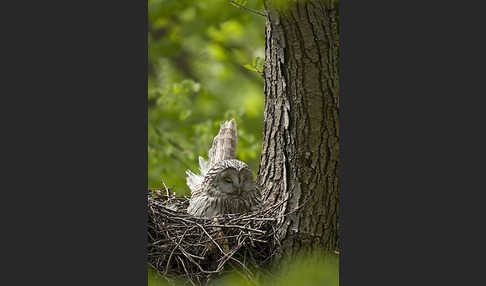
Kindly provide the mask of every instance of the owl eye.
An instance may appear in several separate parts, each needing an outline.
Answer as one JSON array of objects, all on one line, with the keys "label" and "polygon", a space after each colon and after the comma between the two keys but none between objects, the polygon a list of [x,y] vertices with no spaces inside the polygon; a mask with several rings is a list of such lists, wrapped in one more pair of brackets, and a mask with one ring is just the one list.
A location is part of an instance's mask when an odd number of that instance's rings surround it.
[{"label": "owl eye", "polygon": [[229,178],[224,178],[224,182],[228,183],[232,183],[232,180]]}]

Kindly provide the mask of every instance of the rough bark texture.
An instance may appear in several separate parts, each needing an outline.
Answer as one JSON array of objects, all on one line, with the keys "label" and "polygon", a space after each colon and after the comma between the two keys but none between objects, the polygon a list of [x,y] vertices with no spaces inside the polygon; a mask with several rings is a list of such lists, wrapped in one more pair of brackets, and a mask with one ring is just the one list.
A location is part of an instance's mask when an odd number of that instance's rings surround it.
[{"label": "rough bark texture", "polygon": [[284,219],[279,238],[283,252],[292,255],[316,249],[336,250],[338,246],[338,195],[339,191],[338,176],[339,133],[338,124],[338,13],[335,1],[290,1],[288,8],[278,8],[273,0],[265,0],[267,13],[266,32],[266,61],[264,69],[265,89],[265,106],[262,154],[257,182],[264,188],[263,194],[266,204],[272,204],[286,199],[283,212],[292,213]]}]

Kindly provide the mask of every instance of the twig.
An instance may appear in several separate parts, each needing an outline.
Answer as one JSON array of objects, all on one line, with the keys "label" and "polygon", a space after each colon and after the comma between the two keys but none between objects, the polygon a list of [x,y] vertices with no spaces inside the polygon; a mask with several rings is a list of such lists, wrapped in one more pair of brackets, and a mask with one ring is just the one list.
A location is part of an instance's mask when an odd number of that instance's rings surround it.
[{"label": "twig", "polygon": [[[148,192],[148,264],[166,277],[181,278],[187,278],[192,285],[204,285],[217,275],[238,269],[248,277],[253,275],[251,266],[260,269],[274,256],[273,248],[279,241],[275,241],[276,233],[281,226],[277,225],[276,218],[283,214],[282,202],[251,213],[221,215],[216,220],[209,218],[199,218],[188,215],[186,211],[188,204],[187,198],[175,197],[162,187],[162,190],[153,190]],[[226,251],[222,249],[221,241],[228,246]],[[152,196],[151,192],[156,192],[158,196]],[[229,269],[224,265],[234,266]],[[218,248],[215,252],[210,250]]]},{"label": "twig", "polygon": [[[165,276],[166,275],[168,271],[169,264],[172,256],[176,248],[178,248],[183,239],[185,234],[190,229],[187,229],[184,233],[184,234],[174,248],[173,248],[167,261],[165,273],[164,271]],[[167,232],[167,236],[169,236],[168,234]]]},{"label": "twig", "polygon": [[237,225],[227,225],[215,224],[214,227],[218,227],[233,228],[237,228],[250,231],[257,232],[263,234],[265,234],[265,231],[249,228]]},{"label": "twig", "polygon": [[163,185],[166,191],[167,195],[167,197],[170,197],[170,193],[169,190],[166,185],[163,179],[161,179]]},{"label": "twig", "polygon": [[238,3],[233,0],[229,0],[229,2],[233,4],[239,8],[243,9],[247,11],[261,16],[266,17],[266,14],[263,12],[249,8]]}]

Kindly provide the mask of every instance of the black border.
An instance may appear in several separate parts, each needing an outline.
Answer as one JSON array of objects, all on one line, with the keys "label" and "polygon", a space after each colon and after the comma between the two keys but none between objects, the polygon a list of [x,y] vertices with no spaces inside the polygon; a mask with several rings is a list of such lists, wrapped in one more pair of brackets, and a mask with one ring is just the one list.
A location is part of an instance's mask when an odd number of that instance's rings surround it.
[{"label": "black border", "polygon": [[8,262],[2,273],[2,279],[11,276],[13,281],[1,285],[22,284],[73,285],[147,285],[147,257],[146,248],[147,206],[146,202],[147,168],[147,1],[99,1],[57,2],[48,1],[40,3],[11,3],[19,7],[2,7],[2,12],[13,17],[2,25],[8,32],[2,34],[3,73],[2,89],[2,122],[8,124],[9,128],[2,128],[3,145],[4,182],[10,186],[2,186],[2,210],[11,207],[10,214],[1,215],[9,223],[3,223],[2,236],[10,241],[2,242],[6,249],[1,256]]},{"label": "black border", "polygon": [[484,26],[483,10],[471,2],[457,3],[442,1],[341,1],[340,6],[340,122],[341,244],[340,285],[470,285],[474,274],[469,270],[485,263],[471,261],[471,256],[477,256],[475,225],[483,225],[482,219],[477,221],[483,200],[475,197],[484,186],[481,173],[484,156],[484,133],[484,104],[478,103],[484,93],[483,66],[485,61]]}]

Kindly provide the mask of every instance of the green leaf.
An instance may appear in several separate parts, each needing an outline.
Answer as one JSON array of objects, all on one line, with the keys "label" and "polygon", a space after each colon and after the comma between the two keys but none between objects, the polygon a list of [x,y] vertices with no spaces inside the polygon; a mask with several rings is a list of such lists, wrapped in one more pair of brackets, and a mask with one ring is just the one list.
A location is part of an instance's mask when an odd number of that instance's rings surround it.
[{"label": "green leaf", "polygon": [[249,64],[244,64],[246,65],[242,66],[249,70],[253,71],[257,71],[253,66]]}]

